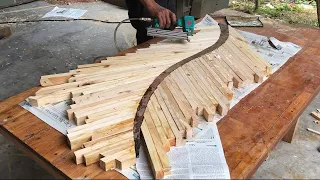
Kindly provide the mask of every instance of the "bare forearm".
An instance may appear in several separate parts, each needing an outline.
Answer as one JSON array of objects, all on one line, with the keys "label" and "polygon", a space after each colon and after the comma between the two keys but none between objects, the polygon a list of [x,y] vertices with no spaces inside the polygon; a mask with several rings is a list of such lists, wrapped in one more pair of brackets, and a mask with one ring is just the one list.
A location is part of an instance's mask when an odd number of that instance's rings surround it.
[{"label": "bare forearm", "polygon": [[160,5],[155,2],[155,0],[140,0],[140,1],[149,12],[155,11],[156,9],[161,7]]},{"label": "bare forearm", "polygon": [[154,6],[156,2],[154,1],[156,0],[140,0],[141,3],[146,7],[150,6]]}]

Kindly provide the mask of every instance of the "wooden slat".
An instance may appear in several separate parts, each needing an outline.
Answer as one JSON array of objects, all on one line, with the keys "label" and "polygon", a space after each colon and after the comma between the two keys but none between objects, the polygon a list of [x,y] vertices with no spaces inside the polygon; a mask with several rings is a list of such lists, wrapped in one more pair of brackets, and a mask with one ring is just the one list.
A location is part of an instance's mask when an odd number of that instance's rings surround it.
[{"label": "wooden slat", "polygon": [[164,176],[163,166],[162,166],[160,158],[161,156],[158,155],[157,149],[153,141],[150,132],[145,122],[146,121],[142,122],[141,130],[143,134],[145,142],[147,147],[148,155],[147,155],[151,163],[152,170],[155,178],[158,179],[162,179]]},{"label": "wooden slat", "polygon": [[171,146],[175,146],[176,142],[174,134],[170,126],[169,125],[168,121],[164,114],[162,109],[161,109],[160,105],[157,100],[154,94],[153,96],[151,96],[150,102],[151,104],[149,105],[150,107],[152,103],[152,105],[157,116],[158,117],[162,127],[165,133],[167,138],[169,141]]},{"label": "wooden slat", "polygon": [[158,149],[162,149],[162,151],[167,152],[171,151],[170,150],[170,143],[165,134],[164,130],[161,125],[156,126],[158,125],[154,122],[157,121],[153,119],[151,115],[152,114],[156,112],[149,112],[149,108],[145,113],[144,118],[145,116],[144,120],[146,121],[147,126],[157,148]]},{"label": "wooden slat", "polygon": [[178,146],[182,145],[182,137],[181,133],[178,128],[176,124],[176,123],[173,118],[175,117],[170,113],[168,108],[164,101],[162,96],[161,96],[159,91],[157,89],[154,93],[160,106],[166,118],[175,137],[175,145]]},{"label": "wooden slat", "polygon": [[134,157],[133,157],[135,160],[135,151],[134,147],[129,147],[131,148],[121,150],[121,151],[116,152],[113,154],[107,154],[103,153],[100,155],[104,156],[104,157],[100,159],[100,163],[99,164],[100,168],[101,168],[106,171],[110,170],[110,169],[118,167],[116,165],[116,159],[127,154],[134,154]]},{"label": "wooden slat", "polygon": [[129,133],[120,133],[112,136],[101,138],[98,140],[88,142],[85,146],[85,148],[75,151],[74,153],[76,164],[80,164],[84,162],[84,154],[95,150],[112,144],[127,139],[133,139],[133,135],[132,131],[129,131]]},{"label": "wooden slat", "polygon": [[133,138],[129,138],[129,139],[122,140],[117,142],[118,143],[109,144],[109,145],[92,151],[88,152],[83,155],[84,157],[86,166],[87,166],[99,161],[101,157],[100,153],[108,154],[112,155],[112,154],[116,153],[125,149],[131,148],[134,144],[134,142]]}]

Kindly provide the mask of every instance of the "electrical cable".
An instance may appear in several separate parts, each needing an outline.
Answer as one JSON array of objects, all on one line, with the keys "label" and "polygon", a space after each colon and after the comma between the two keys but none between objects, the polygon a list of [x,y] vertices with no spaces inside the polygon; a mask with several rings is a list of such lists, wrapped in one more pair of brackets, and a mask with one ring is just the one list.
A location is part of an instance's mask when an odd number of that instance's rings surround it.
[{"label": "electrical cable", "polygon": [[[106,21],[102,20],[92,19],[86,18],[88,19],[39,19],[31,20],[15,21],[8,21],[0,22],[0,24],[7,24],[24,23],[41,22],[55,22],[72,21],[91,21],[104,23],[117,24],[121,22]],[[123,22],[126,23],[130,23],[128,22]]]},{"label": "electrical cable", "polygon": [[120,53],[121,50],[117,43],[117,37],[116,39],[118,28],[124,23],[130,23],[130,21],[139,21],[150,22],[153,20],[150,18],[127,18],[129,19],[125,19],[119,22],[114,22],[101,20],[93,19],[38,19],[32,20],[14,21],[10,21],[0,22],[0,26],[2,24],[7,24],[24,23],[41,22],[59,22],[76,21],[92,21],[104,23],[111,24],[118,24],[115,29],[114,34],[114,42],[115,46]]},{"label": "electrical cable", "polygon": [[121,51],[121,50],[118,45],[117,42],[117,37],[116,39],[117,34],[117,31],[120,26],[124,23],[128,21],[141,21],[150,22],[153,20],[150,18],[130,18],[122,20],[120,23],[119,22],[114,32],[114,42],[115,46],[120,53]]}]

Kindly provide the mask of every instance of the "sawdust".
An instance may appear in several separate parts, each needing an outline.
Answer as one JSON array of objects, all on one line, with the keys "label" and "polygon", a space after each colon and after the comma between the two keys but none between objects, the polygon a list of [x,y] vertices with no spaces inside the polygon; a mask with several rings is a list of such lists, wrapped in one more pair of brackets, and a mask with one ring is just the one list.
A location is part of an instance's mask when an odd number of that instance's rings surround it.
[{"label": "sawdust", "polygon": [[44,0],[47,2],[51,4],[70,4],[82,2],[95,2],[100,0]]}]

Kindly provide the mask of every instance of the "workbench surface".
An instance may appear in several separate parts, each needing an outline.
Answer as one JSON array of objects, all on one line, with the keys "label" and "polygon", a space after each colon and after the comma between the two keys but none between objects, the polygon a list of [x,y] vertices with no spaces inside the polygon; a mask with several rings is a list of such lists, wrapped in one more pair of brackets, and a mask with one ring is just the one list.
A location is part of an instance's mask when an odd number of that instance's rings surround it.
[{"label": "workbench surface", "polygon": [[[229,111],[228,115],[218,123],[218,127],[226,159],[230,170],[231,178],[250,178],[256,170],[261,164],[272,149],[287,133],[290,134],[296,123],[297,119],[316,94],[317,94],[320,86],[320,52],[318,49],[320,46],[320,31],[316,29],[301,27],[295,27],[278,24],[265,23],[264,28],[241,28],[244,30],[267,36],[272,36],[282,41],[289,41],[301,46],[302,50],[295,56],[289,59],[287,63],[275,73],[270,78],[244,98],[234,107]],[[117,179],[125,177],[115,171],[111,171],[105,172],[95,164],[87,167],[82,164],[77,166],[74,162],[74,157],[73,153],[68,146],[66,137],[17,104],[22,101],[27,97],[35,93],[40,87],[36,87],[22,93],[0,102],[0,133],[8,138],[46,169],[58,178],[76,178]],[[126,52],[132,52],[137,48],[147,46],[148,42],[146,44],[139,46],[119,54],[120,55]],[[153,42],[158,41],[154,39]]]}]

